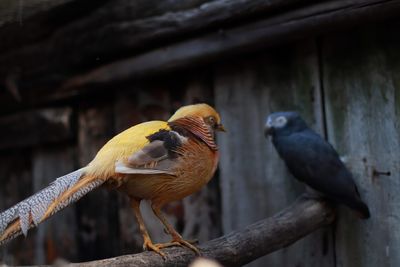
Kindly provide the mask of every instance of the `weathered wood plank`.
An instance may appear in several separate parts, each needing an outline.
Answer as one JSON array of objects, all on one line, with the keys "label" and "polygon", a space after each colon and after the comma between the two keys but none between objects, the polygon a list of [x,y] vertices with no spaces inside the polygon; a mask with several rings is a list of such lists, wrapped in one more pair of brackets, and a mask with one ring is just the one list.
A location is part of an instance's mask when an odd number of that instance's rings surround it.
[{"label": "weathered wood plank", "polygon": [[[133,90],[130,88],[118,93],[114,105],[114,114],[115,118],[116,132],[120,132],[141,122],[154,119],[166,119],[169,115],[169,105],[168,90],[156,90],[149,88],[146,90]],[[143,252],[143,240],[131,206],[130,206],[128,197],[120,193],[118,194],[119,206],[119,220],[121,254]],[[142,201],[141,206],[142,215],[145,221],[146,227],[151,237],[154,242],[166,242],[171,239],[165,232],[160,222],[154,214],[148,202]],[[167,215],[170,222],[173,224],[178,220],[173,216]]]},{"label": "weathered wood plank", "polygon": [[[31,195],[33,191],[31,165],[31,156],[30,151],[24,150],[20,150],[18,151],[2,151],[0,155],[0,212],[1,212],[9,208],[25,198]],[[5,245],[0,247],[0,263],[3,262],[9,265],[22,265],[31,264],[34,257],[33,248],[35,244],[36,232],[30,230],[28,238],[18,238]]]},{"label": "weathered wood plank", "polygon": [[[77,203],[79,242],[79,258],[85,260],[90,260],[114,256],[118,255],[120,250],[119,243],[119,233],[118,200],[115,192],[101,188],[89,194],[83,199]],[[78,118],[79,133],[78,142],[78,157],[80,166],[85,166],[93,159],[97,152],[114,134],[112,106],[107,102],[101,103],[91,102],[89,105],[80,107]]]},{"label": "weathered wood plank", "polygon": [[[139,227],[136,222],[134,214],[130,205],[128,197],[118,193],[118,216],[119,238],[118,238],[120,249],[119,254],[125,254],[142,252],[143,248],[142,247],[143,241],[141,237]],[[118,133],[138,123],[142,122],[142,117],[140,112],[139,99],[139,92],[135,91],[126,90],[116,94],[113,113],[114,116],[115,132]]]},{"label": "weathered wood plank", "polygon": [[[51,80],[69,73],[76,73],[89,66],[96,67],[107,62],[112,58],[147,50],[151,47],[157,47],[188,34],[192,35],[200,31],[212,28],[216,29],[238,20],[252,17],[304,1],[298,0],[274,0],[270,1],[258,0],[223,0],[213,1],[201,0],[179,1],[175,0],[163,1],[114,1],[95,11],[86,18],[61,28],[48,38],[37,43],[20,47],[11,51],[4,49],[5,53],[0,55],[0,81],[18,73],[18,80],[29,80],[29,84],[25,84],[24,81],[18,82],[19,87],[30,86],[37,80],[43,80],[41,73],[54,73],[47,79]],[[37,65],[37,63],[47,59],[45,64]],[[13,32],[7,39],[13,39]],[[104,36],[112,36],[112,38],[104,38]],[[6,63],[8,68],[2,68]]]},{"label": "weathered wood plank", "polygon": [[0,3],[0,27],[7,23],[14,22],[18,22],[21,26],[26,19],[38,13],[42,12],[47,11],[57,6],[60,6],[73,0],[33,0],[25,1],[21,0],[17,1],[13,0],[2,0]]},{"label": "weathered wood plank", "polygon": [[[220,207],[220,197],[219,178],[217,173],[210,182],[198,192],[188,197],[183,200],[184,216],[183,221],[184,223],[182,233],[185,238],[198,240],[200,244],[220,236],[222,232],[222,219]],[[196,78],[189,79],[188,83],[185,86],[185,90],[181,101],[182,101],[184,105],[202,102],[212,104],[213,98],[213,88],[211,76],[210,72],[205,72],[200,75],[196,75]]]},{"label": "weathered wood plank", "polygon": [[[10,1],[0,1],[0,52],[6,54],[13,50],[23,47],[27,47],[32,44],[40,42],[48,38],[58,29],[65,27],[74,21],[78,21],[84,17],[88,16],[108,0],[88,1],[56,0],[58,1],[41,0],[27,1],[20,0],[16,1]],[[12,17],[10,19],[6,16],[8,11]],[[2,4],[6,4],[4,8],[1,7]],[[26,14],[33,14],[28,16]],[[11,21],[6,20],[11,19]]]},{"label": "weathered wood plank", "polygon": [[268,18],[264,20],[236,28],[220,30],[219,32],[199,37],[158,49],[130,58],[108,64],[83,75],[78,76],[66,81],[59,90],[65,94],[70,90],[76,93],[76,87],[91,84],[96,84],[142,77],[159,73],[163,73],[183,67],[196,65],[211,61],[220,60],[235,53],[264,48],[301,37],[309,36],[326,31],[355,25],[396,15],[400,8],[400,1],[390,1],[370,0],[368,1],[332,1],[316,4]]},{"label": "weathered wood plank", "polygon": [[361,221],[345,208],[340,212],[336,235],[336,244],[337,266],[398,266],[400,262],[400,256],[398,252],[400,248],[400,196],[398,192],[400,185],[400,126],[399,122],[400,108],[400,56],[398,48],[400,44],[400,39],[397,33],[399,23],[365,29],[324,37],[323,47],[324,77],[323,81],[326,92],[326,102],[329,139],[338,150],[340,154],[347,157],[348,165],[353,173],[361,195],[371,210],[371,218],[366,221]]},{"label": "weathered wood plank", "polygon": [[[222,24],[217,23],[212,29],[228,28],[209,35],[166,46],[172,40],[160,41],[156,38],[143,49],[137,49],[132,45],[127,53],[123,53],[124,49],[107,49],[106,51],[118,51],[121,55],[101,53],[95,53],[88,57],[89,62],[84,61],[80,53],[76,59],[78,65],[72,67],[66,63],[74,58],[68,53],[59,53],[54,43],[64,45],[64,40],[51,43],[51,54],[45,44],[39,45],[36,49],[31,46],[2,56],[0,67],[7,66],[0,73],[1,80],[11,80],[16,84],[25,103],[29,104],[70,97],[90,91],[90,87],[75,88],[79,85],[104,83],[146,76],[179,68],[196,65],[209,61],[220,60],[233,54],[245,51],[259,49],[294,39],[334,29],[352,26],[395,16],[400,8],[400,0],[360,0],[352,1],[345,0],[324,2],[312,5],[293,11],[266,18],[262,21],[230,29]],[[67,36],[74,36],[73,41],[83,38],[90,44],[89,52],[93,52],[93,38],[85,39],[91,31],[86,28],[79,28],[79,31],[70,31]],[[4,103],[0,101],[4,109],[11,109],[17,106],[5,90],[0,92],[0,100],[5,99]],[[141,53],[141,55],[112,63],[106,64],[120,57],[125,57],[134,53]],[[71,44],[65,48],[82,53],[82,47]],[[93,70],[81,76],[82,68],[88,68]],[[117,42],[116,37],[109,39],[113,45],[125,42]],[[149,52],[142,54],[146,50],[157,47],[163,47]],[[105,44],[103,34],[97,44]],[[142,31],[151,36],[157,31]],[[36,65],[47,58],[46,64]],[[120,38],[132,38],[125,34]],[[61,66],[52,66],[61,62]],[[182,36],[175,40],[188,37]],[[153,22],[157,23],[157,16]],[[59,88],[60,83],[65,85]]]},{"label": "weathered wood plank", "polygon": [[[78,260],[78,252],[77,231],[75,205],[72,205],[56,216],[52,217],[47,221],[40,225],[36,231],[35,243],[32,249],[34,250],[34,259],[29,263],[42,264],[53,264],[56,260],[63,259],[70,261]],[[75,149],[71,147],[59,146],[54,146],[50,148],[36,148],[32,154],[33,184],[33,192],[37,192],[47,186],[57,178],[70,172],[76,169],[76,156]]]},{"label": "weathered wood plank", "polygon": [[72,136],[72,124],[71,126],[72,109],[68,108],[56,108],[54,109],[43,109],[9,115],[0,117],[0,129],[2,129],[0,135],[0,149],[4,150],[5,149],[30,146],[47,143],[54,143],[69,140]]},{"label": "weathered wood plank", "polygon": [[[90,44],[82,33],[85,32],[91,35],[90,38],[96,38],[95,42],[99,41],[107,43],[98,47],[103,49],[101,53],[113,51],[111,48],[104,50],[105,46],[114,44],[105,41],[99,34],[103,33],[105,37],[116,33],[110,32],[111,28],[123,31],[122,22],[126,23],[150,17],[156,17],[168,12],[176,12],[198,6],[208,0],[188,0],[184,1],[174,0],[163,1],[151,0],[139,0],[133,1],[115,0],[79,1],[63,0],[66,4],[60,0],[51,2],[61,2],[56,8],[51,8],[47,0],[35,0],[30,2],[14,1],[12,6],[9,2],[5,4],[5,12],[16,13],[17,4],[26,5],[26,3],[36,5],[38,9],[43,8],[42,12],[20,22],[10,23],[6,25],[0,26],[0,34],[1,38],[0,49],[1,53],[11,50],[32,45],[36,48],[43,42],[49,42],[57,43],[58,48],[63,50],[72,45],[75,49],[70,50],[71,55],[77,56],[85,54],[89,52],[86,46]],[[84,45],[86,53],[77,51],[78,47]],[[36,52],[46,55],[44,50]],[[125,27],[125,31],[132,27]],[[50,45],[45,47],[52,49]],[[135,36],[138,31],[132,34]],[[123,40],[118,40],[117,43],[121,42]],[[116,25],[121,25],[121,27],[116,27]]]},{"label": "weathered wood plank", "polygon": [[[252,59],[245,62],[220,66],[216,73],[215,92],[216,106],[220,111],[229,134],[218,139],[221,147],[221,158],[220,169],[222,205],[223,229],[225,233],[242,227],[263,217],[268,216],[288,205],[297,196],[304,190],[303,186],[290,176],[283,162],[278,156],[270,141],[265,139],[263,131],[266,116],[272,111],[289,110],[298,110],[318,132],[321,128],[321,116],[317,59],[315,46],[311,43],[296,47],[284,47],[270,51],[257,59]],[[312,235],[290,247],[270,255],[249,266],[334,266],[334,253],[329,228]]]}]

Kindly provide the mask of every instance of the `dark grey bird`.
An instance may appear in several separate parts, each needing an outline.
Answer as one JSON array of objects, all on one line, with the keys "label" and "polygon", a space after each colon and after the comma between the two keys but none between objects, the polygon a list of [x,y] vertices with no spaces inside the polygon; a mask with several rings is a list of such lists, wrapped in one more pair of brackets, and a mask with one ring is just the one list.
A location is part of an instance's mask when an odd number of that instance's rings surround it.
[{"label": "dark grey bird", "polygon": [[277,112],[269,115],[266,122],[265,129],[265,134],[272,136],[272,142],[278,153],[285,162],[289,170],[293,176],[313,189],[321,193],[327,198],[349,207],[357,212],[361,218],[366,219],[370,217],[369,208],[361,199],[352,175],[343,163],[335,149],[318,134],[308,127],[306,123],[297,112]]}]

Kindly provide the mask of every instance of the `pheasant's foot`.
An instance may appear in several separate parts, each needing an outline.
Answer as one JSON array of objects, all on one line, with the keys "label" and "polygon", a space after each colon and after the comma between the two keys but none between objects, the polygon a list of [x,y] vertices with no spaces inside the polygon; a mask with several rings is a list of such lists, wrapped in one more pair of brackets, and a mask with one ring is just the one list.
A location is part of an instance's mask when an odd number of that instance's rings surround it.
[{"label": "pheasant's foot", "polygon": [[166,259],[166,255],[159,249],[163,248],[159,246],[161,244],[154,244],[150,241],[152,240],[144,240],[143,247],[144,250],[150,250],[155,252],[159,254],[164,260]]},{"label": "pheasant's foot", "polygon": [[201,255],[199,250],[196,246],[192,245],[192,242],[194,241],[188,241],[181,238],[181,239],[177,240],[173,240],[171,241],[172,242],[155,244],[153,245],[159,249],[161,249],[173,246],[177,246],[186,247],[192,250],[199,256]]},{"label": "pheasant's foot", "polygon": [[154,244],[154,246],[155,246],[160,249],[161,249],[173,246],[178,246],[182,245],[178,242],[170,241],[172,242],[162,243]]},{"label": "pheasant's foot", "polygon": [[201,254],[198,248],[190,243],[190,241],[187,241],[181,238],[179,240],[175,240],[175,242],[179,242],[182,246],[185,246],[192,250],[199,256],[201,255]]},{"label": "pheasant's foot", "polygon": [[162,244],[158,244],[156,245],[160,248],[163,248],[173,246],[179,246],[186,247],[192,250],[199,256],[201,255],[201,254],[198,248],[192,244],[197,242],[197,240],[185,240],[180,236],[173,236],[173,238],[171,242]]},{"label": "pheasant's foot", "polygon": [[192,239],[190,240],[185,240],[188,242],[193,245],[196,244],[200,243],[199,242],[199,240],[197,239]]}]

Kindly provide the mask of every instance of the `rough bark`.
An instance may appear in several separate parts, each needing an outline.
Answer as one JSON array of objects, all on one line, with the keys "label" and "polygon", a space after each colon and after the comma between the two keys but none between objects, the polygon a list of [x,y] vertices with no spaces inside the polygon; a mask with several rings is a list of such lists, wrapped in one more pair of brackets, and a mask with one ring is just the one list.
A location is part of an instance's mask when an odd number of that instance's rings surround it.
[{"label": "rough bark", "polygon": [[[290,245],[306,235],[323,226],[331,223],[334,218],[334,213],[332,208],[325,203],[301,197],[291,206],[271,217],[252,224],[245,228],[205,243],[199,246],[204,257],[214,258],[225,266],[241,266],[269,253]],[[137,254],[121,256],[113,258],[83,263],[70,264],[71,267],[112,266],[147,266],[145,267],[159,266],[168,267],[187,266],[195,257],[194,253],[185,248],[173,247],[162,250],[166,253],[166,260],[164,260],[158,255],[153,252],[145,252]]]}]

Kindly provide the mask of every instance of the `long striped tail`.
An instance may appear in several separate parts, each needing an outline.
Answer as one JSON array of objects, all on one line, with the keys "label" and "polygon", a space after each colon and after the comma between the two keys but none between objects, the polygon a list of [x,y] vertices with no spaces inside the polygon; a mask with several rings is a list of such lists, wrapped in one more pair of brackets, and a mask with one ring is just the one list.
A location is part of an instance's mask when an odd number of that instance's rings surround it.
[{"label": "long striped tail", "polygon": [[1,245],[9,241],[22,234],[27,235],[28,230],[36,226],[43,221],[72,203],[76,202],[82,197],[105,182],[103,179],[97,179],[93,177],[85,175],[85,168],[83,168],[58,178],[47,187],[28,198],[22,201],[0,214],[0,245]]}]

